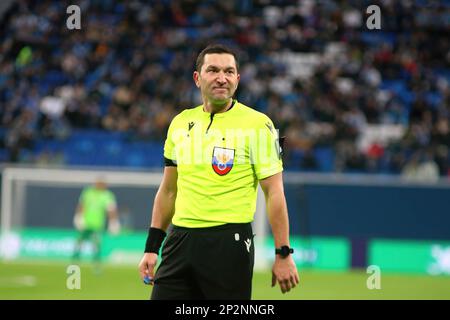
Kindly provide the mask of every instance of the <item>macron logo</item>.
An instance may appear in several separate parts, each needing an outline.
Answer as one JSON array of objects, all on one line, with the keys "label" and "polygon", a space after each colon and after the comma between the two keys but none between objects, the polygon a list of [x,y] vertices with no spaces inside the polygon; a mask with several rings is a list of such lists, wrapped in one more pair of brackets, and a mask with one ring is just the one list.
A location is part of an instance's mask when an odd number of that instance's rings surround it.
[{"label": "macron logo", "polygon": [[246,246],[247,251],[250,253],[251,239],[246,239],[248,240],[244,240],[244,242]]}]

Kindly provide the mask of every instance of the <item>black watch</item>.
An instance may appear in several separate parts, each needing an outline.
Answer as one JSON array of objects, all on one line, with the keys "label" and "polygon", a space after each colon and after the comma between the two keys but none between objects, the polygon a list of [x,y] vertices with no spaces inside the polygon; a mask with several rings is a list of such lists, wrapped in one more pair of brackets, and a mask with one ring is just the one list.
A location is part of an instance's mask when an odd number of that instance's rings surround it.
[{"label": "black watch", "polygon": [[281,257],[285,258],[294,252],[294,249],[289,247],[285,245],[280,248],[276,248],[275,250],[275,254],[279,254]]}]

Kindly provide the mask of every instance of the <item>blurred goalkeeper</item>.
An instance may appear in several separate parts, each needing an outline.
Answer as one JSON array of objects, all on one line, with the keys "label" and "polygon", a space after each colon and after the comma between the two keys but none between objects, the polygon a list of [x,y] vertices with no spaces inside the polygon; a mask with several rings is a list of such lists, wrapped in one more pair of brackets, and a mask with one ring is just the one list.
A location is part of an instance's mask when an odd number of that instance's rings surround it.
[{"label": "blurred goalkeeper", "polygon": [[112,234],[118,234],[120,231],[120,225],[117,211],[116,198],[113,192],[108,189],[106,183],[102,178],[98,178],[93,186],[89,186],[84,188],[80,196],[77,209],[74,218],[74,224],[76,228],[80,233],[76,243],[73,258],[75,260],[79,259],[83,241],[89,240],[92,241],[94,248],[94,261],[99,265],[101,257],[101,240],[102,234],[105,229],[107,217],[108,215],[108,232]]}]

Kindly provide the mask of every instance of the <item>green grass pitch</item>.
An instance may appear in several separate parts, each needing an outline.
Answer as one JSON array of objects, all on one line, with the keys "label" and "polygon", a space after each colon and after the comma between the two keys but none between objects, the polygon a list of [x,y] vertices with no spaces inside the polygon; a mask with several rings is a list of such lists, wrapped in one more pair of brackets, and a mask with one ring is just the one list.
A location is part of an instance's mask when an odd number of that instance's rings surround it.
[{"label": "green grass pitch", "polygon": [[[104,265],[100,274],[96,273],[93,267],[89,263],[81,264],[81,289],[67,290],[66,283],[69,276],[65,271],[69,263],[31,262],[8,262],[0,261],[0,299],[144,299],[148,299],[152,288],[141,283],[136,266],[122,266]],[[281,293],[278,286],[273,288],[270,286],[271,274],[269,270],[265,272],[255,272],[253,284],[253,299],[266,299],[270,300],[287,299],[301,300],[306,299],[450,299],[450,276],[433,276],[410,274],[381,274],[381,289],[367,290],[366,282],[369,275],[363,270],[347,272],[307,270],[300,270],[300,285],[290,292],[285,294]]]}]

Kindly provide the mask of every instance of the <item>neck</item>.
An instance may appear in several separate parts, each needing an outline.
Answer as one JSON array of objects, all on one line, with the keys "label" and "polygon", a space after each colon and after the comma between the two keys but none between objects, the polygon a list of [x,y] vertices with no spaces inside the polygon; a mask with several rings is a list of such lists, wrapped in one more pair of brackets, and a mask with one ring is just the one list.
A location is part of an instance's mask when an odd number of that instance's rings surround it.
[{"label": "neck", "polygon": [[212,113],[222,113],[228,111],[228,110],[231,106],[233,102],[234,101],[230,98],[229,100],[222,104],[213,104],[212,102],[205,99],[204,102],[203,109],[205,112]]}]

